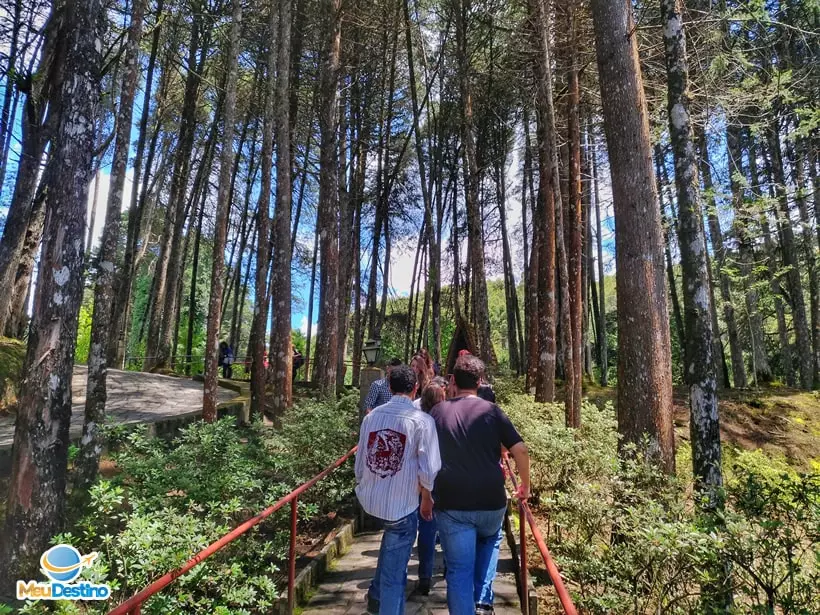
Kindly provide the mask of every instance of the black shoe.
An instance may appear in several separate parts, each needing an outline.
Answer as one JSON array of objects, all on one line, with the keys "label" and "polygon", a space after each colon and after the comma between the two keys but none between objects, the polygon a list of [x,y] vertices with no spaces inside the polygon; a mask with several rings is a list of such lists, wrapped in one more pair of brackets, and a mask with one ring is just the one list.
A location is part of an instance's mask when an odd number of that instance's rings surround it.
[{"label": "black shoe", "polygon": [[494,609],[492,605],[478,603],[476,606],[476,615],[494,615]]},{"label": "black shoe", "polygon": [[424,579],[420,578],[417,582],[416,586],[413,592],[414,595],[428,596],[430,591],[431,579]]},{"label": "black shoe", "polygon": [[367,608],[366,611],[372,615],[378,615],[380,607],[380,601],[372,597],[368,592],[366,595]]}]

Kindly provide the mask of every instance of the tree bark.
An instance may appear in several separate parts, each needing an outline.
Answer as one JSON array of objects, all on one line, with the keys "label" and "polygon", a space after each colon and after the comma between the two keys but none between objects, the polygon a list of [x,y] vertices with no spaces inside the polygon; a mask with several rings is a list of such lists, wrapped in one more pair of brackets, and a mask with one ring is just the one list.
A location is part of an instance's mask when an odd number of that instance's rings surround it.
[{"label": "tree bark", "polygon": [[[233,0],[231,22],[225,65],[226,76],[223,130],[220,153],[220,166],[216,207],[210,292],[205,351],[205,375],[203,405],[203,421],[214,422],[217,418],[218,369],[219,339],[225,275],[225,250],[231,195],[231,171],[233,166],[238,67],[239,41],[241,31],[242,5],[241,0]],[[290,167],[289,157],[286,162]]]},{"label": "tree bark", "polygon": [[53,144],[53,164],[48,168],[44,241],[32,321],[23,373],[23,385],[18,407],[12,454],[12,466],[0,558],[5,575],[0,593],[11,595],[11,580],[32,578],[37,574],[39,559],[63,520],[71,409],[71,382],[80,305],[82,300],[84,260],[83,247],[88,193],[95,139],[95,120],[100,91],[100,54],[98,50],[103,26],[103,10],[99,0],[74,0],[65,8],[65,57],[59,64],[65,78],[60,84],[59,97],[61,109]]},{"label": "tree bark", "polygon": [[[556,211],[560,203],[560,189],[559,185],[554,114],[549,20],[545,0],[529,0],[530,21],[533,25],[537,55],[536,63],[537,125],[539,175],[538,198],[539,207],[537,265],[538,316],[537,323],[531,322],[538,332],[538,345],[535,399],[542,402],[552,402],[555,394],[556,341],[555,298],[556,245]],[[533,257],[530,262],[530,268],[534,266],[536,251],[533,247]]]},{"label": "tree bark", "polygon": [[600,368],[601,372],[600,379],[600,384],[604,387],[608,386],[608,345],[606,327],[606,311],[605,286],[602,241],[601,206],[600,199],[597,154],[597,147],[593,146],[592,155],[593,190],[595,203],[596,223],[597,262],[599,289],[598,322],[599,323],[597,332]]},{"label": "tree bark", "polygon": [[800,272],[800,266],[795,245],[794,234],[790,216],[790,210],[786,188],[786,181],[781,149],[779,132],[776,119],[767,130],[767,139],[770,158],[769,162],[774,183],[778,206],[777,218],[784,266],[787,270],[786,276],[795,334],[795,349],[797,358],[800,388],[810,391],[813,385],[814,363]]},{"label": "tree bark", "polygon": [[[731,125],[727,129],[727,152],[733,209],[735,213],[734,231],[738,241],[740,269],[744,279],[745,293],[745,305],[750,333],[749,338],[753,348],[751,349],[754,366],[753,373],[756,381],[768,382],[773,378],[766,350],[762,318],[758,306],[758,293],[755,287],[754,266],[754,251],[751,230],[754,225],[754,217],[750,215],[744,203],[743,188],[740,179],[742,175],[742,156],[740,127]],[[708,192],[711,186],[711,177],[705,132],[700,131],[702,167],[704,172],[704,184]]]},{"label": "tree bark", "polygon": [[320,235],[320,248],[321,258],[319,328],[317,339],[317,362],[314,378],[323,397],[335,397],[337,381],[338,335],[339,257],[338,239],[339,227],[339,207],[336,165],[337,144],[338,80],[340,64],[341,24],[342,19],[341,0],[323,0],[322,5],[325,18],[325,40],[320,73],[321,88],[320,119],[320,177],[317,231]]},{"label": "tree bark", "polygon": [[679,220],[679,240],[683,278],[683,295],[686,320],[686,345],[684,349],[684,372],[689,391],[690,425],[693,471],[697,488],[704,497],[700,504],[707,512],[721,509],[723,505],[721,448],[715,363],[705,236],[699,193],[698,164],[690,113],[689,77],[685,33],[679,0],[661,0],[661,8],[666,64],[669,131],[674,160]]},{"label": "tree bark", "polygon": [[663,266],[661,223],[653,171],[646,101],[644,96],[631,3],[627,0],[591,0],[605,129],[608,144],[615,211],[619,348],[618,359],[618,400],[617,415],[622,447],[630,442],[641,446],[645,435],[649,438],[647,454],[666,471],[672,474],[675,465],[672,396],[671,357]]},{"label": "tree bark", "polygon": [[657,189],[659,201],[664,245],[665,267],[671,305],[676,333],[681,351],[685,348],[686,337],[682,313],[678,294],[671,249],[671,243],[670,232],[675,225],[670,223],[666,213],[666,205],[664,201],[664,184],[666,179],[666,169],[661,144],[655,144],[654,155]]},{"label": "tree bark", "polygon": [[[153,79],[162,28],[161,18],[164,0],[158,0],[155,13],[156,17],[147,69],[141,116],[138,131],[137,147],[134,162],[132,188],[128,220],[126,242],[122,265],[118,270],[115,281],[116,286],[114,334],[109,363],[120,366],[124,357],[127,335],[127,329],[130,325],[127,317],[130,312],[131,287],[133,283],[136,250],[142,224],[144,199],[140,199],[140,180],[143,174],[143,162],[147,137]],[[155,133],[152,138],[148,161],[145,172],[145,180],[150,174],[151,166],[161,125],[158,119]],[[147,187],[147,180],[143,185],[143,192]]]},{"label": "tree bark", "polygon": [[278,34],[276,6],[274,0],[269,0],[267,28],[269,44],[266,62],[266,86],[264,108],[264,117],[260,166],[261,181],[259,198],[257,208],[257,236],[254,313],[249,346],[252,350],[251,385],[251,417],[263,415],[265,403],[267,376],[265,365],[266,333],[268,318],[268,274],[270,258],[269,246],[271,225],[269,212],[271,193],[276,102],[276,81],[274,77],[278,53],[276,41]]},{"label": "tree bark", "polygon": [[[200,0],[195,0],[192,10],[193,14],[185,90],[181,115],[178,142],[171,179],[171,184],[157,270],[157,290],[148,330],[145,371],[167,368],[170,359],[175,317],[178,281],[180,274],[180,252],[182,235],[185,223],[184,212],[186,201],[185,196],[188,180],[195,136],[196,112],[199,88],[204,61],[209,45],[209,32],[202,27],[203,12]],[[201,55],[197,61],[197,51]]]},{"label": "tree bark", "polygon": [[456,13],[457,56],[459,77],[459,91],[462,105],[461,130],[465,177],[465,202],[469,248],[469,257],[471,280],[471,309],[475,325],[477,351],[486,364],[493,365],[496,361],[491,338],[484,256],[484,245],[482,213],[479,198],[479,170],[477,162],[474,131],[472,86],[470,77],[471,65],[468,41],[468,19],[471,11],[470,0],[460,0]]},{"label": "tree bark", "polygon": [[276,171],[276,206],[272,236],[273,250],[271,282],[274,308],[271,340],[272,388],[271,408],[274,415],[279,415],[293,405],[292,385],[291,300],[291,213],[292,189],[290,99],[291,0],[279,0],[277,72],[275,105],[277,154]]},{"label": "tree bark", "polygon": [[580,427],[581,422],[580,411],[582,391],[583,367],[583,299],[582,270],[583,264],[582,239],[583,231],[582,208],[580,108],[580,96],[578,46],[578,30],[576,10],[574,0],[569,0],[565,6],[569,39],[568,58],[569,62],[567,78],[568,89],[567,106],[568,132],[568,167],[569,201],[567,211],[566,229],[569,276],[568,281],[568,303],[570,314],[571,331],[569,336],[572,364],[572,380],[567,382],[571,389],[571,395],[566,397],[572,401],[567,416],[567,424],[574,427]]},{"label": "tree bark", "polygon": [[[83,432],[78,456],[75,462],[74,490],[81,494],[85,493],[96,478],[102,447],[100,430],[105,421],[105,406],[107,398],[107,378],[109,347],[112,342],[115,269],[119,236],[122,203],[131,138],[133,107],[139,73],[139,47],[142,31],[145,0],[134,0],[126,42],[123,78],[118,116],[116,122],[116,135],[106,210],[106,216],[96,268],[93,313],[91,327],[91,341],[88,358],[88,373]],[[91,227],[89,234],[94,234]]]},{"label": "tree bark", "polygon": [[[0,288],[10,289],[17,271],[30,219],[44,152],[60,115],[60,105],[59,94],[64,76],[61,60],[65,49],[64,10],[54,8],[45,26],[43,47],[38,69],[28,80],[30,84],[22,111],[21,132],[21,148],[15,184],[0,243]],[[0,332],[4,331],[12,309],[12,293],[3,291],[0,295]]]}]

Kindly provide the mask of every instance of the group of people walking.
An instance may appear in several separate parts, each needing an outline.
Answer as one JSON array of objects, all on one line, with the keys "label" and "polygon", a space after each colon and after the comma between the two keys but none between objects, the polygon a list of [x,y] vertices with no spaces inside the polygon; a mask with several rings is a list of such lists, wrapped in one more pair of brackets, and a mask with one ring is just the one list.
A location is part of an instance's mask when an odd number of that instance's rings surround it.
[{"label": "group of people walking", "polygon": [[505,413],[487,397],[487,388],[478,396],[486,372],[482,360],[468,352],[459,356],[448,379],[436,375],[427,353],[419,353],[408,366],[395,359],[388,365],[386,377],[373,383],[364,402],[367,412],[361,426],[355,470],[357,496],[365,512],[381,521],[384,530],[375,574],[367,594],[368,612],[383,615],[403,615],[408,564],[417,536],[419,561],[417,593],[425,595],[430,591],[435,555],[436,535],[440,540],[445,561],[448,611],[453,615],[487,614],[493,612],[493,590],[507,500],[501,463],[502,448],[506,448],[515,461],[521,478],[517,498],[529,497],[529,458],[526,445]]}]

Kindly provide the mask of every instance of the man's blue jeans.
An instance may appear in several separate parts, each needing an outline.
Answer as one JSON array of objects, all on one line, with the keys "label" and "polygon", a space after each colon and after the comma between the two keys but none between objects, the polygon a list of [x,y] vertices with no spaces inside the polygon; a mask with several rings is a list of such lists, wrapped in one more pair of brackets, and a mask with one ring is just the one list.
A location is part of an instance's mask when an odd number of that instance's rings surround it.
[{"label": "man's blue jeans", "polygon": [[414,512],[396,521],[383,521],[383,533],[376,571],[368,592],[369,596],[380,601],[379,615],[403,615],[405,611],[405,590],[407,578],[407,567],[416,537],[418,525],[418,511]]},{"label": "man's blue jeans", "polygon": [[447,602],[450,615],[475,615],[476,604],[492,605],[493,601],[492,585],[496,572],[502,535],[502,525],[506,508],[492,511],[476,511],[436,510],[436,520],[439,534],[447,565],[446,579],[447,585]]},{"label": "man's blue jeans", "polygon": [[419,513],[418,526],[418,543],[417,541],[419,563],[418,572],[418,579],[432,579],[435,558],[435,550],[437,526],[435,518],[429,521],[422,518]]}]

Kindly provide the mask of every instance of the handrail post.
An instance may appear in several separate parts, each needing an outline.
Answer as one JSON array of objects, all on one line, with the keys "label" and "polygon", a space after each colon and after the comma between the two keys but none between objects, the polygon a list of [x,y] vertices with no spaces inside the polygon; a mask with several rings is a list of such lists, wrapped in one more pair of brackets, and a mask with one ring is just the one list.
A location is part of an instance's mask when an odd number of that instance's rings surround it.
[{"label": "handrail post", "polygon": [[295,605],[295,587],[296,565],[296,538],[298,505],[298,498],[293,498],[291,502],[290,529],[289,564],[288,575],[288,612],[293,613]]},{"label": "handrail post", "polygon": [[521,591],[521,595],[522,611],[523,615],[529,615],[528,571],[527,544],[526,529],[527,521],[524,509],[524,505],[523,501],[519,500],[519,518],[520,540],[520,557],[521,561],[520,565]]},{"label": "handrail post", "polygon": [[130,612],[129,615],[141,615],[141,604],[136,604]]}]

